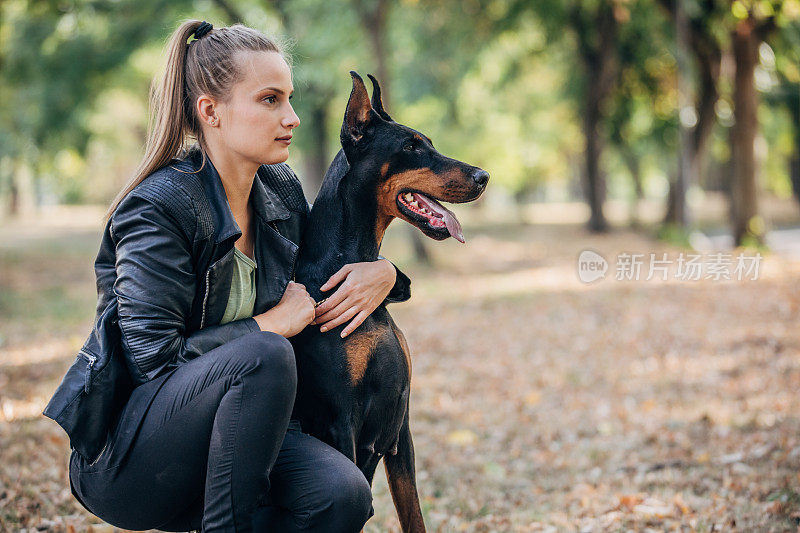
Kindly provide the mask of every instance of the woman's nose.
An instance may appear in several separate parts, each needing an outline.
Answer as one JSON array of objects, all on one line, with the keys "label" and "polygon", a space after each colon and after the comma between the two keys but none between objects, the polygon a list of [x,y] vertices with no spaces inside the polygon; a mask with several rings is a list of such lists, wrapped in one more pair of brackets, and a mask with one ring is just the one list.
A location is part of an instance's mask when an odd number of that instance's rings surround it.
[{"label": "woman's nose", "polygon": [[283,118],[283,126],[287,128],[297,128],[300,124],[300,120],[290,103],[288,107],[289,113]]}]

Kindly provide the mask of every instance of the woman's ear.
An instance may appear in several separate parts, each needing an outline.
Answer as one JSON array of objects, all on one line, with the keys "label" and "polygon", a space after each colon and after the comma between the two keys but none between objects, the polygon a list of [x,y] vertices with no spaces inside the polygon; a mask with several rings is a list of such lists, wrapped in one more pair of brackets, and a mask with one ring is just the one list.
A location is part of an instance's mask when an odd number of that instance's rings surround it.
[{"label": "woman's ear", "polygon": [[211,97],[207,95],[201,95],[197,100],[196,105],[196,109],[199,122],[211,127],[216,127],[219,122],[218,111],[216,101]]}]

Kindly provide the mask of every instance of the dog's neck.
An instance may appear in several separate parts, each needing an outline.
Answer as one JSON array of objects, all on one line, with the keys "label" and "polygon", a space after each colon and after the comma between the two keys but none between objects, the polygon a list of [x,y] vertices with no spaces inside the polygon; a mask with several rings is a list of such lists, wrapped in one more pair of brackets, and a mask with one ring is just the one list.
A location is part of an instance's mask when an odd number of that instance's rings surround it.
[{"label": "dog's neck", "polygon": [[321,296],[318,289],[332,275],[346,264],[377,260],[380,244],[376,239],[377,206],[373,191],[358,190],[351,174],[362,170],[350,167],[342,151],[340,151],[329,168],[317,197],[314,202],[302,239],[296,272],[297,281],[304,284],[311,295],[318,300]]}]

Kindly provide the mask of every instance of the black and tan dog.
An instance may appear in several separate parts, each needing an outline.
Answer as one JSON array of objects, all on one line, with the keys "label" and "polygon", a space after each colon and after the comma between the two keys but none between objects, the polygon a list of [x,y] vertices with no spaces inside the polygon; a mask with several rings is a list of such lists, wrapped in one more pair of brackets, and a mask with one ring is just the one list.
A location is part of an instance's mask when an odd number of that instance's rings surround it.
[{"label": "black and tan dog", "polygon": [[[317,302],[325,297],[318,288],[345,264],[376,260],[385,230],[395,217],[408,221],[434,240],[442,240],[450,236],[464,242],[457,218],[438,201],[461,203],[476,200],[485,189],[489,176],[485,171],[439,154],[425,135],[393,121],[382,107],[379,84],[373,77],[372,101],[361,78],[352,71],[353,85],[341,132],[342,147],[326,174],[320,191],[313,205],[298,257],[295,278]],[[356,463],[371,484],[377,464],[383,457],[391,492],[404,531],[425,531],[416,487],[413,444],[409,428],[409,400],[411,361],[407,342],[382,304],[346,339],[339,336],[345,324],[323,333],[314,325],[292,338],[298,366],[298,392],[294,412],[304,430],[333,446]]]}]

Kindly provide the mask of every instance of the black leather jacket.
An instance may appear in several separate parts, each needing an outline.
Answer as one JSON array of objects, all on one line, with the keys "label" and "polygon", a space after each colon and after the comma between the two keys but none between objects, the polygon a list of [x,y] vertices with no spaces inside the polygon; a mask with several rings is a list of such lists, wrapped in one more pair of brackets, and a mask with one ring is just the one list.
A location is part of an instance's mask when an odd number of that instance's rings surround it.
[{"label": "black leather jacket", "polygon": [[[98,297],[95,327],[44,413],[66,428],[74,447],[90,458],[105,434],[104,423],[124,399],[119,385],[123,371],[108,362],[126,367],[131,381],[126,387],[142,384],[241,335],[260,330],[253,317],[220,324],[227,304],[232,277],[234,243],[242,234],[232,215],[221,179],[209,159],[203,164],[202,152],[195,150],[146,177],[120,202],[105,229],[95,263]],[[260,166],[250,196],[254,211],[255,260],[257,265],[255,316],[278,304],[294,272],[295,259],[310,209],[298,179],[286,164]],[[398,269],[397,281],[385,302],[406,301],[410,296],[410,280]]]}]

